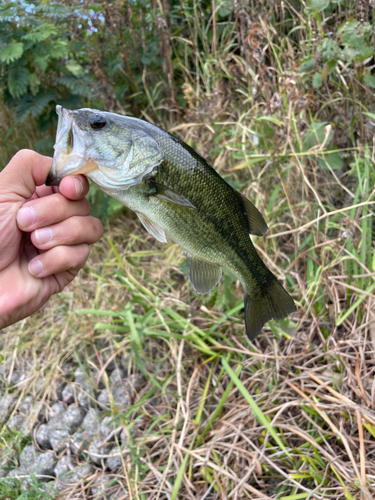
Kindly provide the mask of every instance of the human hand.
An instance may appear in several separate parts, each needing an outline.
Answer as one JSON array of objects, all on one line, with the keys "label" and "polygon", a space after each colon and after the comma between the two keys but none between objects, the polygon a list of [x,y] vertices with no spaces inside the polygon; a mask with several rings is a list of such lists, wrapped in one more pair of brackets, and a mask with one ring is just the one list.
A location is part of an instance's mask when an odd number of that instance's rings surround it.
[{"label": "human hand", "polygon": [[84,176],[68,177],[63,179],[58,189],[44,185],[51,165],[51,158],[40,155],[30,150],[22,150],[15,155],[7,166],[0,174],[0,329],[18,321],[36,312],[53,294],[61,292],[73,279],[84,265],[89,254],[89,245],[99,240],[103,231],[101,221],[90,216],[90,206],[85,197],[89,189],[88,181]]}]

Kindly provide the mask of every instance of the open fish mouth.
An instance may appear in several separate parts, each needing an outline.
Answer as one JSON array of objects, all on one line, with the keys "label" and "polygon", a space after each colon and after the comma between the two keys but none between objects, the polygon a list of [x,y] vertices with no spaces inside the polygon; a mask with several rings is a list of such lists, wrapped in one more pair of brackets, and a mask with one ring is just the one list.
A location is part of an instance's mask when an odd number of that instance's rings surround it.
[{"label": "open fish mouth", "polygon": [[55,150],[50,171],[47,178],[46,185],[52,186],[59,185],[63,177],[69,175],[86,174],[93,170],[98,169],[98,164],[92,160],[85,159],[85,152],[89,144],[90,140],[89,134],[83,130],[81,130],[73,118],[73,113],[57,104],[56,109],[58,116],[58,123],[56,137]]},{"label": "open fish mouth", "polygon": [[86,108],[75,110],[68,110],[59,105],[55,107],[58,115],[58,123],[54,153],[51,169],[46,182],[47,185],[59,185],[62,178],[68,175],[85,174],[105,191],[126,190],[131,186],[142,181],[143,177],[150,172],[164,160],[164,152],[145,126],[139,126],[132,118],[103,111]]}]

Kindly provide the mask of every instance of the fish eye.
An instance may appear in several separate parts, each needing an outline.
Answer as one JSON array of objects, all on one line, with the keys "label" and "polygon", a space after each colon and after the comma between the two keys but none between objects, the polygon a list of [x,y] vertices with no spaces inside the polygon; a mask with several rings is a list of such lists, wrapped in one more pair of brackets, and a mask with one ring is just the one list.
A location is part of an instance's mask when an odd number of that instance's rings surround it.
[{"label": "fish eye", "polygon": [[100,115],[96,115],[92,117],[89,122],[92,129],[102,129],[106,124],[106,120],[102,117]]}]

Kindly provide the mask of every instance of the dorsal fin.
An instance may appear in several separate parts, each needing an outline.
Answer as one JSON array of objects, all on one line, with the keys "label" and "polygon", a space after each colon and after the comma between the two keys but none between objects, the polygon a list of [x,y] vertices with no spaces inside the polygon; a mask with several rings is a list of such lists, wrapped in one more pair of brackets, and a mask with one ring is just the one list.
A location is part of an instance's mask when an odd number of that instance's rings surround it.
[{"label": "dorsal fin", "polygon": [[263,217],[259,211],[252,202],[238,192],[236,190],[236,193],[242,204],[244,208],[245,214],[247,218],[249,226],[249,233],[253,235],[262,236],[265,234],[268,229],[268,227]]}]

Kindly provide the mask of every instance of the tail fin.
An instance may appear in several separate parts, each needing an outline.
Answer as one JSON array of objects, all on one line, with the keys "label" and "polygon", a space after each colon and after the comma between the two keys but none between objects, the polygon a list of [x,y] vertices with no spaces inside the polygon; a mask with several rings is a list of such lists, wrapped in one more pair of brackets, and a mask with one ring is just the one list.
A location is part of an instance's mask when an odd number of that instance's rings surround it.
[{"label": "tail fin", "polygon": [[244,294],[245,321],[246,333],[250,340],[254,340],[261,330],[265,323],[271,319],[283,319],[291,313],[297,310],[292,298],[285,290],[279,282],[275,280],[271,284],[267,290],[267,294],[263,297],[254,297],[249,294]]}]

